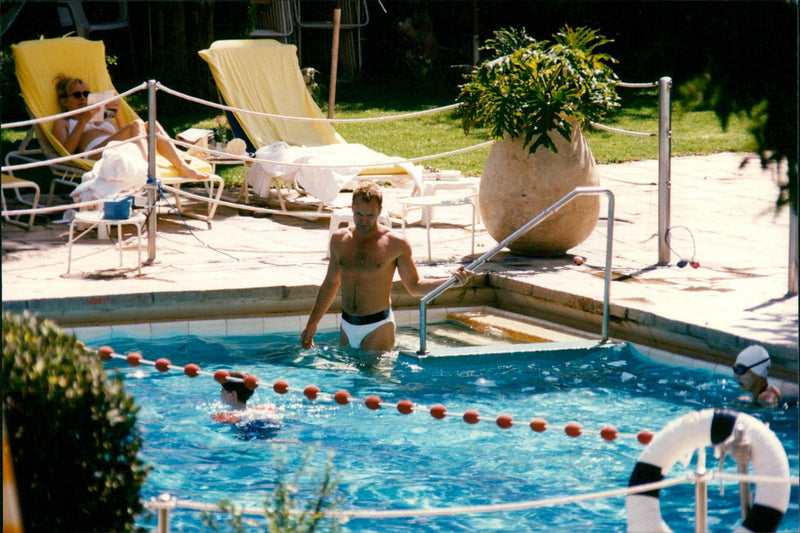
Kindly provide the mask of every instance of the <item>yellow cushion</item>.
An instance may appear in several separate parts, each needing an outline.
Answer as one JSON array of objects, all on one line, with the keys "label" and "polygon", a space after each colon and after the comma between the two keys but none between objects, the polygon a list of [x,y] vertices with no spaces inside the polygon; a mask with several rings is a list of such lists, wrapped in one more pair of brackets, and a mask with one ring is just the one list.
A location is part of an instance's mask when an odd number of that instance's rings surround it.
[{"label": "yellow cushion", "polygon": [[[199,55],[208,63],[222,98],[229,106],[286,116],[314,118],[325,118],[306,88],[299,65],[295,46],[268,40],[225,40],[213,42],[209,49],[199,51]],[[250,141],[257,149],[279,141],[298,146],[318,146],[345,143],[329,123],[294,121],[271,118],[244,113],[234,113]]]}]

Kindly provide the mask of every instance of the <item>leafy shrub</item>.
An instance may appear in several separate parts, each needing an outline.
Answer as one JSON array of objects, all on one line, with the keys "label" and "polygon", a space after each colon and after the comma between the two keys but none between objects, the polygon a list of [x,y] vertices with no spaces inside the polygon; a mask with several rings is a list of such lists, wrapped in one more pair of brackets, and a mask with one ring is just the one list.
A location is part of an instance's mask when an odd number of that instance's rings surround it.
[{"label": "leafy shrub", "polygon": [[572,119],[584,130],[591,122],[601,122],[605,115],[620,105],[616,90],[618,78],[609,65],[616,61],[606,54],[597,52],[597,48],[610,42],[594,30],[564,26],[554,37],[554,42],[534,40],[523,30],[497,30],[493,39],[488,39],[484,48],[493,52],[493,56],[480,64],[467,78],[457,99],[463,104],[457,110],[467,134],[473,125],[483,125],[489,128],[490,137],[501,140],[507,135],[513,138],[522,138],[532,154],[540,145],[556,152],[555,144],[550,137],[553,130],[567,139],[571,139]]},{"label": "leafy shrub", "polygon": [[[291,468],[286,458],[284,449],[275,456],[276,474],[272,495],[263,502],[266,519],[264,524],[257,520],[248,520],[248,525],[270,533],[313,533],[317,531],[335,532],[339,530],[338,523],[332,513],[341,502],[341,497],[337,497],[335,493],[340,481],[332,466],[332,457],[329,456],[320,479],[316,479],[308,466],[315,448],[310,448],[304,455],[299,466],[295,468]],[[243,533],[245,529],[245,522],[242,511],[228,500],[222,500],[219,504],[220,510],[227,515],[223,525],[235,533]],[[223,531],[212,515],[206,512],[202,515],[204,524],[216,533]],[[299,490],[304,477],[308,477],[313,490],[307,497],[301,497]]]},{"label": "leafy shrub", "polygon": [[142,441],[135,424],[138,409],[131,398],[124,390],[121,376],[108,377],[98,355],[88,351],[72,336],[66,334],[50,321],[6,312],[2,318],[3,348],[2,406],[11,449],[25,532],[86,531],[134,531],[134,515],[142,510],[138,493],[146,477],[146,469],[137,457]]}]

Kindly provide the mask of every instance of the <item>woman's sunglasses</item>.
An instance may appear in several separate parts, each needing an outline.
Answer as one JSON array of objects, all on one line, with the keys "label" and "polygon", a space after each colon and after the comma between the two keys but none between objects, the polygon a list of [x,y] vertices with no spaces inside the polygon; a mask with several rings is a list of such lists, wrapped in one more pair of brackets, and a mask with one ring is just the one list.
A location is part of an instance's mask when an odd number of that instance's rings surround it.
[{"label": "woman's sunglasses", "polygon": [[64,97],[72,96],[72,97],[76,99],[80,99],[82,96],[86,98],[91,94],[90,91],[76,91],[74,92],[69,94],[65,94]]},{"label": "woman's sunglasses", "polygon": [[732,367],[734,374],[740,376],[745,374],[749,370],[753,368],[769,361],[769,358],[766,358],[758,362],[749,366],[746,366],[742,364],[737,364]]}]

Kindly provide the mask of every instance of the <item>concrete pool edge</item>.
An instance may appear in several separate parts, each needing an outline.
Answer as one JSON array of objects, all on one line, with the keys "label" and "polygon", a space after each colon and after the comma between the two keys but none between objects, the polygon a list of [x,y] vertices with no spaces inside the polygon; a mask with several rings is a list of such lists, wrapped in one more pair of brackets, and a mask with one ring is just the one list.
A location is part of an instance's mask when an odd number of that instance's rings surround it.
[{"label": "concrete pool edge", "polygon": [[[242,289],[188,290],[9,301],[3,301],[3,311],[26,312],[51,319],[64,328],[113,324],[132,324],[145,322],[198,321],[226,318],[257,318],[263,316],[297,315],[301,317],[311,308],[318,288],[313,285],[246,288]],[[768,342],[709,327],[671,319],[631,307],[615,305],[612,297],[610,308],[610,334],[614,338],[715,364],[730,366],[739,350],[750,344],[763,344],[773,357],[773,376],[798,383],[798,358],[797,347]],[[489,306],[562,325],[600,337],[603,303],[591,298],[529,284],[496,274],[482,276],[473,287],[448,291],[436,299],[434,308]],[[407,294],[399,282],[395,282],[392,294],[395,310],[418,314],[418,301]],[[338,299],[331,308],[331,313],[339,310]]]},{"label": "concrete pool edge", "polygon": [[[179,334],[216,336],[279,333],[299,334],[305,324],[306,315],[268,315],[261,317],[188,320],[65,327],[66,331],[85,341],[100,337],[107,337],[109,342],[123,338],[134,337],[148,339]],[[554,334],[564,333],[578,335],[583,333],[566,326],[487,306],[443,307],[430,309],[428,315],[429,324],[434,324],[449,320],[455,315],[467,312],[481,312],[496,316],[506,317],[524,324],[532,323],[550,328]],[[667,365],[701,369],[722,375],[730,375],[729,364],[710,362],[631,342],[631,346],[641,355],[653,361]],[[395,316],[398,326],[408,326],[413,327],[418,325],[418,310],[414,309],[395,310]],[[556,341],[548,343],[544,350],[556,350],[570,344],[579,345],[579,349],[602,346],[598,338],[567,342]],[[778,388],[784,396],[796,398],[798,394],[797,382],[770,377],[770,382]],[[320,323],[320,331],[337,329],[340,318],[340,313],[328,313]],[[499,345],[504,351],[531,345],[524,343],[520,344]],[[401,349],[398,353],[398,360],[416,359],[402,353],[410,351]],[[483,346],[481,351],[486,351],[491,347]],[[611,344],[621,342],[612,338]]]}]

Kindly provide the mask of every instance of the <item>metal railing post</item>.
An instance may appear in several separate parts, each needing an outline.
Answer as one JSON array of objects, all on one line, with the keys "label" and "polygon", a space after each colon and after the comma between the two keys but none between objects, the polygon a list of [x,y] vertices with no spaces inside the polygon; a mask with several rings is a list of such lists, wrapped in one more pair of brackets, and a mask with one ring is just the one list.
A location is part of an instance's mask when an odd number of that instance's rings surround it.
[{"label": "metal railing post", "polygon": [[699,476],[695,483],[695,533],[705,533],[707,530],[707,491],[706,470],[706,452],[704,446],[697,449],[697,459],[696,474]]},{"label": "metal railing post", "polygon": [[159,508],[157,512],[157,533],[170,533],[170,523],[169,508]]},{"label": "metal railing post", "polygon": [[790,212],[789,239],[789,254],[788,277],[788,289],[787,291],[789,295],[794,295],[798,294],[798,219],[797,206],[789,206]]},{"label": "metal railing post", "polygon": [[156,497],[151,497],[151,502],[156,510],[157,518],[156,533],[170,533],[170,509],[175,509],[177,506],[177,498],[164,493]]},{"label": "metal railing post", "polygon": [[670,227],[671,209],[670,205],[671,171],[670,165],[671,159],[671,112],[670,93],[672,82],[670,77],[666,76],[659,79],[659,139],[658,143],[659,151],[659,177],[658,184],[659,204],[658,227],[658,265],[667,265],[670,261],[670,252],[667,240],[667,231]]},{"label": "metal railing post", "polygon": [[[577,187],[515,231],[477,259],[465,267],[468,270],[473,270],[480,266],[497,253],[555,212],[574,198],[581,195],[593,195],[606,194],[608,198],[608,223],[607,228],[606,267],[604,282],[604,301],[602,331],[602,342],[607,341],[609,336],[611,262],[612,252],[614,212],[614,194],[608,189],[589,187]],[[421,355],[427,353],[427,338],[426,331],[427,323],[426,314],[427,304],[450,287],[456,283],[456,277],[451,277],[432,291],[420,299],[420,345],[417,353]]]},{"label": "metal railing post", "polygon": [[148,221],[148,262],[154,261],[156,257],[156,239],[157,227],[156,229],[157,212],[156,203],[158,199],[157,195],[156,144],[156,101],[155,80],[148,80],[148,170],[147,189]]},{"label": "metal railing post", "polygon": [[[741,475],[748,475],[748,466],[750,462],[750,446],[745,437],[745,430],[740,424],[734,430],[734,446],[732,455],[737,464],[737,472]],[[740,480],[739,485],[741,516],[743,521],[746,519],[752,504],[752,496],[749,482]]]}]

